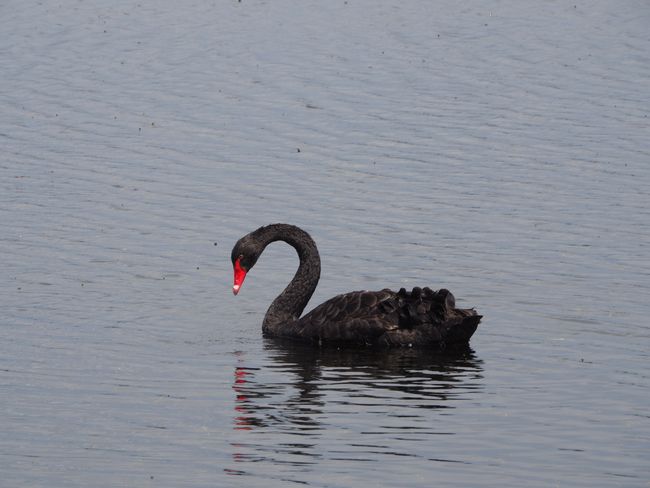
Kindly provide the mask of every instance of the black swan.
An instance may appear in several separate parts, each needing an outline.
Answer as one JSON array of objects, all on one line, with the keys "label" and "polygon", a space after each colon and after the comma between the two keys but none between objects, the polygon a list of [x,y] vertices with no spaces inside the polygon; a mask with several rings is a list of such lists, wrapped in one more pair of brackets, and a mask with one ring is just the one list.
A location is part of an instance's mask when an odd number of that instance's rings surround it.
[{"label": "black swan", "polygon": [[453,294],[445,289],[434,291],[428,288],[415,287],[410,293],[403,288],[397,292],[387,289],[379,291],[355,291],[333,297],[300,318],[300,316],[314,292],[320,277],[320,257],[315,243],[308,233],[295,226],[286,224],[272,224],[258,229],[241,238],[234,246],[231,255],[234,271],[233,294],[238,293],[247,274],[255,264],[267,245],[278,240],[286,242],[296,249],[300,262],[297,272],[287,287],[270,305],[263,322],[263,332],[266,336],[290,338],[317,344],[396,346],[426,346],[442,348],[453,345],[467,345],[482,317],[473,309],[456,309]]}]

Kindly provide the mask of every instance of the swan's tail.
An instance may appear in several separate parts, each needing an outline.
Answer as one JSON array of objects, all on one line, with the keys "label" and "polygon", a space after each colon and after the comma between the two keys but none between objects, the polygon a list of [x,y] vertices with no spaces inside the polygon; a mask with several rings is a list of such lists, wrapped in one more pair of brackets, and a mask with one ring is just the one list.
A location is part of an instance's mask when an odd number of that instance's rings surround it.
[{"label": "swan's tail", "polygon": [[477,314],[474,309],[455,309],[455,298],[449,290],[443,289],[434,291],[427,287],[423,288],[415,287],[410,293],[403,288],[397,293],[399,320],[399,328],[404,329],[427,328],[432,336],[439,336],[439,341],[449,344],[455,344],[468,343],[477,328],[482,316]]}]

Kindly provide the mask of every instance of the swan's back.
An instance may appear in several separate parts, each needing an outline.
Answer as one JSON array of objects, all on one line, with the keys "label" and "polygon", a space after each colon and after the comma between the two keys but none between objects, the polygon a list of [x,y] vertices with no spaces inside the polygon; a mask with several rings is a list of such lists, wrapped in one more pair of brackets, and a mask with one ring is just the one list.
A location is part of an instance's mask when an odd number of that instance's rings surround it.
[{"label": "swan's back", "polygon": [[456,309],[454,296],[446,289],[435,291],[428,288],[415,288],[409,292],[403,289],[398,292],[387,289],[376,291],[356,291],[336,296],[320,305],[285,329],[288,335],[308,342],[360,345],[408,346],[467,344],[482,318],[472,309]]}]

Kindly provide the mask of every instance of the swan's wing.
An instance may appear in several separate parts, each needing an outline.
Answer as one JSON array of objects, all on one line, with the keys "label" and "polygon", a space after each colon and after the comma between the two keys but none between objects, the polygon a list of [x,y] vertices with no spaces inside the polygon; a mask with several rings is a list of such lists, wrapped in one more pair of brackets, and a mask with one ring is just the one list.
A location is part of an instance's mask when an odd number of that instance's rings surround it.
[{"label": "swan's wing", "polygon": [[396,293],[390,290],[387,289],[379,291],[356,291],[336,296],[322,303],[300,319],[305,325],[311,323],[315,325],[321,325],[330,322],[343,322],[369,316],[382,315],[386,314],[383,305],[395,297]]},{"label": "swan's wing", "polygon": [[398,327],[398,312],[392,304],[397,294],[389,289],[378,291],[357,291],[336,296],[318,306],[299,320],[300,326],[299,334],[306,339],[321,341],[337,341],[361,343],[371,342],[388,331]]},{"label": "swan's wing", "polygon": [[481,318],[474,310],[456,309],[454,296],[446,288],[435,292],[428,288],[421,289],[416,287],[410,293],[403,289],[397,292],[387,289],[375,292],[363,291],[353,292],[334,297],[317,307],[298,321],[298,335],[313,342],[329,341],[361,344],[384,343],[388,345],[445,342],[467,342],[475,330]]}]

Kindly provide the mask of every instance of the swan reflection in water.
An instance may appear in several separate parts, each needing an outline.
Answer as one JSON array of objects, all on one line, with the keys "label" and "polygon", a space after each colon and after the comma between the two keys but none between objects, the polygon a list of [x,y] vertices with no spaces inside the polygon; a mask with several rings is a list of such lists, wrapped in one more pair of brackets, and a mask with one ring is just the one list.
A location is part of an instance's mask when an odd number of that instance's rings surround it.
[{"label": "swan reflection in water", "polygon": [[[261,363],[258,357],[253,362],[240,352],[234,375],[235,406],[234,430],[251,432],[244,434],[233,445],[235,462],[261,461],[294,466],[317,463],[323,454],[321,443],[336,448],[340,454],[342,449],[351,456],[374,457],[384,454],[411,455],[407,452],[398,453],[399,442],[407,440],[411,446],[402,446],[406,451],[415,450],[412,441],[421,441],[435,434],[449,434],[449,420],[439,421],[441,415],[449,415],[461,400],[475,399],[483,387],[482,362],[468,346],[436,353],[407,348],[389,350],[316,348],[298,343],[269,338],[265,340],[266,355]],[[236,470],[225,470],[234,474],[243,474]]]}]

